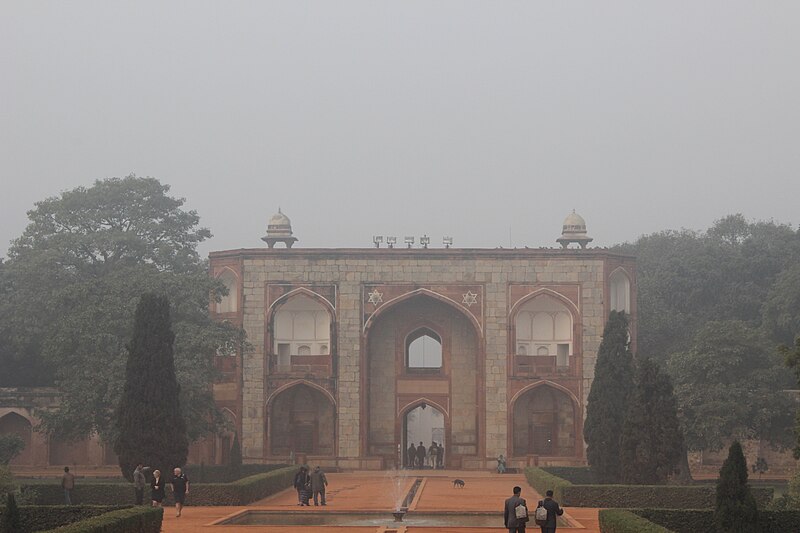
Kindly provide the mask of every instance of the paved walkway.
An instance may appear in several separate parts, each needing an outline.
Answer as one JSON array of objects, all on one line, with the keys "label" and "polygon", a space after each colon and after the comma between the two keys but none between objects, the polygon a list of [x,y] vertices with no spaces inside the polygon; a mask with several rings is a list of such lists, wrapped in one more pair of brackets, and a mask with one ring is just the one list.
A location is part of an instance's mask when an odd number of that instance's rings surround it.
[{"label": "paved walkway", "polygon": [[[174,517],[174,509],[165,509],[163,533],[250,533],[265,532],[284,533],[300,531],[314,533],[336,532],[373,533],[484,533],[490,531],[506,531],[502,526],[502,506],[515,484],[523,488],[522,496],[528,500],[531,511],[540,497],[526,482],[523,475],[497,475],[479,472],[449,471],[409,471],[407,477],[396,482],[389,474],[379,472],[329,473],[328,505],[324,507],[297,507],[296,492],[290,489],[245,507],[186,507],[181,518]],[[410,512],[455,512],[460,515],[470,512],[497,512],[497,528],[457,527],[432,527],[402,526],[395,529],[385,526],[248,526],[212,525],[218,520],[246,510],[265,510],[289,513],[320,512],[335,514],[350,511],[370,512],[383,511],[388,515],[396,506],[396,501],[401,500],[417,477],[422,477],[424,481],[410,507]],[[567,509],[567,517],[573,527],[558,527],[559,532],[599,533],[596,509],[576,509]],[[454,488],[452,482],[456,477],[465,481],[465,488]],[[532,526],[531,531],[539,531]]]}]

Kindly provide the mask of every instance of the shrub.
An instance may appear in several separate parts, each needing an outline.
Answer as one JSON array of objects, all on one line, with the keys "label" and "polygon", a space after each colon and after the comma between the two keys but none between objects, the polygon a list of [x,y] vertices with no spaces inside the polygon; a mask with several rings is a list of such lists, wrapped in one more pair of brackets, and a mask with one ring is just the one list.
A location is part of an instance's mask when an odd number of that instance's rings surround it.
[{"label": "shrub", "polygon": [[[17,533],[27,533],[52,529],[100,515],[108,512],[131,507],[132,506],[19,506],[19,522],[16,527],[8,530]],[[7,526],[8,520],[3,518],[0,522],[0,531],[7,531],[2,528]]]},{"label": "shrub", "polygon": [[272,464],[268,465],[258,464],[244,464],[240,466],[238,472],[229,465],[204,465],[188,465],[183,469],[189,478],[191,483],[225,483],[232,482],[247,477],[258,474],[266,473],[271,471],[286,467],[288,465],[282,464]]},{"label": "shrub", "polygon": [[[269,472],[254,475],[229,483],[190,483],[190,492],[187,498],[187,505],[245,505],[276,493],[291,486],[296,467],[283,467]],[[73,502],[77,504],[116,505],[134,501],[134,490],[132,484],[82,483],[76,485],[71,494]],[[63,491],[59,485],[36,485],[38,496],[36,504],[57,504],[63,502]],[[164,505],[173,504],[172,496],[168,489]]]},{"label": "shrub", "polygon": [[21,520],[19,511],[13,493],[8,493],[6,497],[6,504],[2,514],[2,523],[0,523],[0,530],[4,533],[18,533],[21,529]]},{"label": "shrub", "polygon": [[649,521],[627,510],[621,509],[605,509],[599,511],[599,519],[600,531],[603,533],[671,533],[670,530]]},{"label": "shrub", "polygon": [[163,517],[163,508],[137,506],[106,513],[65,526],[49,530],[43,533],[160,533]]},{"label": "shrub", "polygon": [[[684,486],[664,485],[578,485],[553,475],[539,468],[526,468],[526,477],[529,484],[541,493],[549,489],[554,490],[554,498],[563,506],[582,507],[649,508],[669,508],[673,509],[714,508],[715,490],[713,486],[705,485]],[[772,500],[773,488],[759,488],[751,490],[759,505],[763,505]]]},{"label": "shrub", "polygon": [[[630,509],[631,512],[654,523],[658,524],[676,533],[716,533],[713,509]],[[759,511],[759,525],[755,528],[750,530],[749,533],[786,533],[792,531],[800,531],[800,511]]]},{"label": "shrub", "polygon": [[758,512],[755,499],[748,484],[748,473],[747,466],[740,443],[736,440],[730,447],[728,457],[723,464],[717,484],[716,491],[715,522],[719,533],[748,533],[756,530],[758,522]]},{"label": "shrub", "polygon": [[597,478],[589,467],[551,466],[541,467],[544,471],[560,478],[574,484],[601,484],[601,481],[597,479]]}]

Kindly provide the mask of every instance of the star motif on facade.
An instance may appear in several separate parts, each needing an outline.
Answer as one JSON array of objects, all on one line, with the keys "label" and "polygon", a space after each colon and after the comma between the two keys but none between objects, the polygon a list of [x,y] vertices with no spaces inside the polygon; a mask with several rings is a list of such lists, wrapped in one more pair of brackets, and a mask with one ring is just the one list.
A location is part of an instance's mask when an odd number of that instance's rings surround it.
[{"label": "star motif on facade", "polygon": [[462,305],[463,304],[467,306],[470,307],[474,304],[477,304],[477,294],[472,292],[473,291],[469,291],[463,295]]},{"label": "star motif on facade", "polygon": [[368,297],[368,302],[376,306],[384,301],[382,299],[383,294],[377,291],[379,290],[373,288],[373,292],[368,293],[369,299]]}]

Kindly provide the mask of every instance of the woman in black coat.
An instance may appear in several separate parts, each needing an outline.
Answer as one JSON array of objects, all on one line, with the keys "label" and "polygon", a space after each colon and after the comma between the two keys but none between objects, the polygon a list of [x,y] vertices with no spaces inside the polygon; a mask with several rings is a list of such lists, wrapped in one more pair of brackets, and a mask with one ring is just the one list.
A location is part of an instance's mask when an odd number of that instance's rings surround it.
[{"label": "woman in black coat", "polygon": [[160,469],[153,472],[153,478],[150,484],[151,486],[151,498],[153,507],[161,507],[163,501],[165,497],[165,488],[166,480],[161,475]]}]

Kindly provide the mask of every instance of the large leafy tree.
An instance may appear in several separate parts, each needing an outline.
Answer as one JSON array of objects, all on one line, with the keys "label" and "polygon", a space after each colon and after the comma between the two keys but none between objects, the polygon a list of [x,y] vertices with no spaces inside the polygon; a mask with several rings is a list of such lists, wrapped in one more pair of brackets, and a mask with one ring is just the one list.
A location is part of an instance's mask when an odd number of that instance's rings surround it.
[{"label": "large leafy tree", "polygon": [[164,296],[143,294],[136,310],[132,339],[127,348],[128,352],[124,388],[115,419],[118,430],[114,445],[123,475],[130,480],[135,466],[140,462],[166,472],[177,466],[184,466],[188,452],[188,441],[185,422],[180,409],[179,387],[176,378],[173,350],[175,336],[171,327],[169,300]]},{"label": "large leafy tree", "polygon": [[618,482],[620,478],[620,464],[619,445],[625,417],[628,410],[629,396],[633,387],[633,376],[632,355],[629,349],[629,339],[628,322],[625,313],[612,311],[604,329],[603,337],[598,352],[594,378],[588,398],[586,420],[584,426],[584,437],[587,444],[587,459],[594,473],[601,481],[609,483]]},{"label": "large leafy tree", "polygon": [[796,336],[800,334],[800,262],[786,269],[779,275],[766,298],[764,305],[764,325],[766,330],[779,342],[785,345],[791,345],[794,341]]},{"label": "large leafy tree", "polygon": [[721,469],[716,489],[716,503],[714,516],[717,533],[750,533],[758,530],[758,512],[756,502],[749,488],[747,465],[740,443],[736,441],[729,447],[729,454]]},{"label": "large leafy tree", "polygon": [[682,433],[677,414],[677,403],[669,376],[652,360],[641,356],[636,359],[635,380],[635,388],[631,396],[629,408],[626,416],[620,441],[621,478],[623,482],[635,484],[662,484],[674,473],[685,450]]},{"label": "large leafy tree", "polygon": [[[789,347],[784,345],[778,349],[785,359],[785,363],[788,367],[793,369],[797,379],[797,383],[800,384],[800,335],[795,340],[795,346],[793,352]],[[794,454],[795,458],[800,459],[800,410],[797,410],[795,405],[795,426],[794,430],[795,434],[795,443]],[[797,482],[798,494],[800,491],[800,469],[797,474],[798,484]],[[800,500],[800,493],[797,498]]]},{"label": "large leafy tree", "polygon": [[211,431],[220,419],[214,405],[210,385],[214,378],[213,355],[218,347],[235,341],[239,334],[227,325],[213,322],[208,313],[209,293],[223,294],[225,288],[207,276],[207,270],[196,249],[211,233],[201,226],[196,212],[183,209],[184,199],[169,197],[169,187],[155,179],[130,176],[97,181],[92,187],[81,187],[39,202],[28,214],[30,222],[23,235],[12,244],[2,278],[8,287],[9,300],[2,305],[14,311],[6,327],[13,332],[12,348],[19,354],[37,354],[51,371],[52,381],[63,393],[58,409],[41,413],[45,429],[64,438],[80,438],[96,431],[107,443],[114,440],[113,414],[123,388],[126,350],[136,303],[143,292],[167,293],[172,301],[176,370],[181,389],[181,404],[191,440]]},{"label": "large leafy tree", "polygon": [[636,242],[617,246],[616,250],[637,256],[638,326],[638,350],[664,361],[673,353],[688,350],[694,334],[711,320],[740,320],[754,327],[761,325],[762,309],[770,291],[783,272],[800,261],[800,234],[789,226],[765,221],[750,222],[738,213],[719,220],[705,232],[687,231],[665,231],[641,237]]},{"label": "large leafy tree", "polygon": [[739,321],[708,322],[694,337],[690,349],[673,355],[668,362],[669,372],[673,378],[679,403],[679,411],[689,450],[719,449],[733,438],[741,439],[752,438],[765,439],[778,446],[788,446],[791,442],[791,418],[795,408],[792,396],[784,391],[791,385],[780,359],[761,331]]}]

